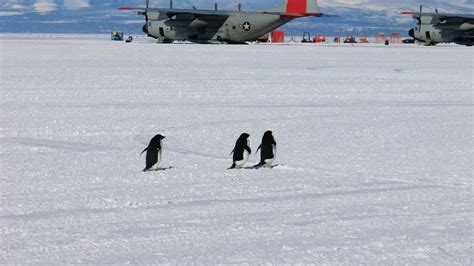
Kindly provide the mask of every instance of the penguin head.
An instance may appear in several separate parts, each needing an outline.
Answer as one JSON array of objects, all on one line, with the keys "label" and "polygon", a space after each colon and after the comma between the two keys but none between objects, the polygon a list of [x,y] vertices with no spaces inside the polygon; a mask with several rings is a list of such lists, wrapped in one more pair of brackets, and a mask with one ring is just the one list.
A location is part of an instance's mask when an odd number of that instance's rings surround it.
[{"label": "penguin head", "polygon": [[265,140],[265,139],[272,140],[273,138],[272,133],[273,132],[269,130],[265,132],[262,139]]},{"label": "penguin head", "polygon": [[160,146],[160,144],[161,140],[165,138],[165,137],[160,134],[159,134],[155,136],[150,140],[149,148],[150,147],[155,147]]},{"label": "penguin head", "polygon": [[164,139],[165,137],[160,134],[157,135],[152,138],[152,141],[158,141]]},{"label": "penguin head", "polygon": [[241,136],[245,137],[243,138],[248,138],[250,135],[247,133],[243,133]]},{"label": "penguin head", "polygon": [[236,143],[236,147],[238,146],[242,147],[246,145],[248,145],[249,140],[248,139],[250,135],[247,133],[242,133],[238,139],[237,139]]},{"label": "penguin head", "polygon": [[269,130],[265,132],[262,138],[262,144],[268,145],[272,144],[276,144],[274,138],[272,134],[272,131]]},{"label": "penguin head", "polygon": [[242,133],[239,138],[239,140],[245,140],[249,138],[247,137],[251,136],[247,133]]}]

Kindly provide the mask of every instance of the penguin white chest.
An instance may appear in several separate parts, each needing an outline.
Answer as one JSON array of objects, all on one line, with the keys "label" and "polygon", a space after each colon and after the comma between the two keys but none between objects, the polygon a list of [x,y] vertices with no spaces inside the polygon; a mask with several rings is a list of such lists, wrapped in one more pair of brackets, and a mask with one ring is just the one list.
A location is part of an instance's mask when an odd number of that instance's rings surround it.
[{"label": "penguin white chest", "polygon": [[249,158],[249,152],[245,149],[243,153],[243,159],[235,162],[236,166],[240,168],[244,166],[248,160]]},{"label": "penguin white chest", "polygon": [[162,158],[161,153],[162,153],[160,148],[157,153],[157,161],[155,165],[159,165],[159,164],[161,160],[161,156]]},{"label": "penguin white chest", "polygon": [[269,158],[271,159],[266,159],[264,160],[265,164],[266,167],[270,167],[273,162],[275,158]]}]

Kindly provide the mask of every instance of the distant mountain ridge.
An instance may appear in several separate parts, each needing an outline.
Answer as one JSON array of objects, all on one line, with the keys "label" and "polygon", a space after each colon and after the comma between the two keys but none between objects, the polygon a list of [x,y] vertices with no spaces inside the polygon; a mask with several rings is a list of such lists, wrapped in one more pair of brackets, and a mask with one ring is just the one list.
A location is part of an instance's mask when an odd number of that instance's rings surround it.
[{"label": "distant mountain ridge", "polygon": [[[114,29],[119,29],[131,34],[140,34],[144,18],[133,13],[120,11],[116,9],[121,6],[144,6],[144,0],[113,0],[109,1],[95,0],[3,0],[0,4],[0,32],[27,33],[107,33]],[[336,18],[307,18],[295,20],[284,26],[283,29],[292,35],[300,35],[305,31],[330,35],[372,35],[378,32],[401,32],[403,36],[415,23],[410,16],[399,15],[401,11],[412,10],[418,10],[420,4],[425,5],[425,10],[430,11],[437,7],[441,12],[456,13],[474,13],[474,0],[453,0],[449,1],[425,0],[418,1],[408,0],[318,0],[322,12],[340,15]],[[213,3],[217,1],[220,9],[233,10],[237,9],[237,3],[242,3],[244,10],[260,10],[277,5],[282,1],[276,0],[260,1],[240,0],[214,0],[174,0],[174,8],[188,8],[194,5],[198,8],[209,9],[213,8]],[[155,7],[167,7],[170,0],[151,0],[150,4]]]}]

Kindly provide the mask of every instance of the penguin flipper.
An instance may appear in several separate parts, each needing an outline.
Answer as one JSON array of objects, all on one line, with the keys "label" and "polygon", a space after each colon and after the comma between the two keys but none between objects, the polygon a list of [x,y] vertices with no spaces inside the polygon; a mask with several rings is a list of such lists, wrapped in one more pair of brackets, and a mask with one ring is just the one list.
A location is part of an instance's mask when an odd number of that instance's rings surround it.
[{"label": "penguin flipper", "polygon": [[260,144],[257,149],[256,152],[257,154],[259,150],[260,150],[261,146],[261,145],[262,144]]},{"label": "penguin flipper", "polygon": [[146,151],[148,150],[148,147],[144,149],[140,154],[140,156]]}]

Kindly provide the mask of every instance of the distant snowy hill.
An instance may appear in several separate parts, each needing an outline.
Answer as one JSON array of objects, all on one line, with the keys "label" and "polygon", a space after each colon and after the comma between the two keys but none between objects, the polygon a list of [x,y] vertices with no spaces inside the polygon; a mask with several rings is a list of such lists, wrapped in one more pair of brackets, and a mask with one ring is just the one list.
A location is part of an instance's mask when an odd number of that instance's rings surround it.
[{"label": "distant snowy hill", "polygon": [[[0,5],[0,32],[64,33],[106,33],[113,29],[120,29],[132,34],[141,33],[141,24],[143,24],[143,18],[132,13],[118,11],[117,8],[121,6],[144,6],[144,0],[112,0],[108,1],[94,0],[1,0]],[[364,34],[371,35],[379,31],[389,32],[394,31],[405,32],[415,24],[410,17],[400,15],[400,11],[417,10],[421,3],[428,10],[436,8],[444,12],[474,13],[474,0],[452,0],[448,1],[434,0],[422,0],[418,1],[408,0],[319,0],[318,2],[323,12],[340,15],[338,18],[308,18],[296,20],[284,26],[285,30],[291,34],[300,35],[304,31],[336,35]],[[220,9],[235,10],[238,3],[242,3],[244,10],[260,10],[277,5],[282,1],[278,0],[258,1],[246,0],[174,0],[174,6],[178,8],[195,6],[199,8],[212,8],[214,2],[218,2]],[[150,5],[157,7],[168,7],[168,0],[151,0]]]}]

